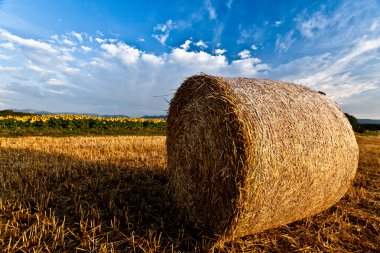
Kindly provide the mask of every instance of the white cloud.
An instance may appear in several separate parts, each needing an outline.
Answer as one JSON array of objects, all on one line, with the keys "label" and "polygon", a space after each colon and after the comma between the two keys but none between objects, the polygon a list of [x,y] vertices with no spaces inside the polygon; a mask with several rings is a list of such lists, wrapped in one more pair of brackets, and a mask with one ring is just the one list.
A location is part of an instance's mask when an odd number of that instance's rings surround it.
[{"label": "white cloud", "polygon": [[221,55],[214,56],[203,51],[199,52],[190,51],[189,52],[181,48],[176,48],[169,54],[169,63],[173,64],[177,64],[186,68],[194,68],[200,71],[205,70],[214,70],[227,65],[228,64],[227,60],[225,56]]},{"label": "white cloud", "polygon": [[240,34],[239,37],[236,42],[239,44],[252,43],[252,41],[261,41],[263,40],[265,36],[263,35],[266,33],[266,29],[263,29],[265,28],[254,25],[252,25],[248,28],[244,28],[241,26],[238,27],[239,29]]},{"label": "white cloud", "polygon": [[14,94],[15,92],[9,90],[3,89],[0,88],[0,94],[3,94],[1,93],[6,94]]},{"label": "white cloud", "polygon": [[162,45],[166,45],[165,44],[169,36],[169,33],[165,33],[167,34],[161,34],[157,35],[157,34],[152,35],[152,37],[159,41]]},{"label": "white cloud", "polygon": [[58,55],[57,58],[59,61],[60,62],[66,62],[73,61],[76,59],[73,57],[74,56],[68,53],[64,53],[66,54]]},{"label": "white cloud", "polygon": [[120,60],[123,64],[128,65],[135,63],[138,59],[141,53],[138,49],[135,48],[120,42],[121,43],[115,44],[102,44],[101,47],[103,49],[110,55]]},{"label": "white cloud", "polygon": [[65,94],[65,91],[61,90],[55,90],[49,89],[45,89],[46,92],[54,94],[61,95]]},{"label": "white cloud", "polygon": [[50,44],[32,39],[25,39],[15,35],[11,34],[8,32],[2,29],[0,29],[0,38],[7,40],[10,42],[18,44],[18,45],[33,49],[35,49],[45,51],[51,53],[55,53],[58,51],[57,50],[53,48]]},{"label": "white cloud", "polygon": [[276,51],[280,53],[285,52],[287,52],[295,41],[296,41],[293,30],[287,32],[284,36],[280,35],[277,36],[275,47],[276,47]]},{"label": "white cloud", "polygon": [[378,88],[376,89],[370,90],[362,93],[358,95],[354,95],[351,97],[344,100],[341,104],[344,111],[348,112],[358,118],[376,119],[380,119],[380,116],[378,108],[380,108],[380,89]]},{"label": "white cloud", "polygon": [[5,66],[1,66],[0,64],[0,71],[8,72],[12,72],[17,70],[17,68],[13,67]]},{"label": "white cloud", "polygon": [[65,84],[60,80],[53,78],[49,79],[46,83],[49,85],[54,86],[64,86]]},{"label": "white cloud", "polygon": [[282,23],[282,21],[275,21],[274,24],[275,27],[279,27]]},{"label": "white cloud", "polygon": [[70,46],[74,46],[77,44],[75,42],[68,39],[69,38],[64,37],[62,41],[64,43]]},{"label": "white cloud", "polygon": [[51,70],[45,69],[33,64],[29,61],[27,64],[27,68],[38,74],[38,75],[43,76],[53,73]]},{"label": "white cloud", "polygon": [[380,75],[376,71],[380,66],[376,61],[371,61],[378,55],[380,55],[380,37],[377,39],[365,39],[360,41],[348,51],[342,51],[334,54],[326,53],[314,56],[306,56],[281,65],[273,69],[270,74],[272,78],[276,78],[305,85],[317,90],[324,91],[330,97],[339,102],[344,102],[345,99],[368,90],[374,89],[380,86]]},{"label": "white cloud", "polygon": [[165,45],[168,38],[172,30],[176,29],[176,25],[170,18],[166,23],[162,24],[157,24],[153,29],[154,31],[161,32],[161,34],[153,34],[152,37],[156,39],[163,45]]},{"label": "white cloud", "polygon": [[346,55],[341,59],[339,61],[337,65],[340,67],[341,67],[350,63],[351,63],[354,58],[363,54],[369,51],[372,51],[380,48],[380,37],[375,39],[369,40],[365,40],[359,41],[359,43],[357,45],[350,53]]},{"label": "white cloud", "polygon": [[83,38],[81,34],[76,32],[72,31],[70,34],[80,42],[82,43],[83,42]]},{"label": "white cloud", "polygon": [[375,20],[372,24],[370,28],[368,29],[373,32],[373,31],[377,31],[376,30],[379,26],[379,21]]},{"label": "white cloud", "polygon": [[251,44],[251,49],[253,50],[257,50],[259,48],[257,46],[253,44],[252,46]]},{"label": "white cloud", "polygon": [[320,32],[324,30],[327,26],[328,24],[328,20],[321,12],[317,12],[314,14],[309,18],[305,20],[299,18],[298,23],[298,29],[303,36],[309,39],[313,38],[315,34]]},{"label": "white cloud", "polygon": [[231,70],[229,70],[233,72],[231,74],[232,76],[243,77],[253,77],[259,74],[260,71],[266,71],[270,70],[270,69],[269,65],[261,63],[261,60],[257,58],[244,58],[244,59],[232,61],[231,64]]},{"label": "white cloud", "polygon": [[269,66],[265,64],[261,64],[261,61],[257,58],[249,58],[238,60],[231,61],[231,63],[229,63],[225,55],[212,55],[202,51],[198,52],[191,51],[189,52],[179,48],[175,48],[169,56],[169,63],[181,66],[182,71],[189,70],[193,73],[205,72],[211,74],[215,74],[225,76],[235,76],[252,77],[256,75],[263,70],[269,70]]},{"label": "white cloud", "polygon": [[80,69],[78,68],[70,67],[66,65],[59,65],[58,64],[57,69],[66,74],[72,74],[70,75],[76,74],[80,72]]},{"label": "white cloud", "polygon": [[205,49],[209,46],[203,41],[201,40],[196,43],[194,44],[197,46],[203,49]]},{"label": "white cloud", "polygon": [[328,66],[325,70],[317,73],[313,75],[297,80],[297,82],[304,83],[310,86],[313,86],[319,84],[328,82],[332,80],[337,80],[337,78],[333,78],[334,75],[342,75],[338,80],[347,80],[347,77],[351,76],[351,73],[341,73],[348,70],[347,65],[351,64],[358,60],[362,60],[361,56],[366,53],[380,48],[380,38],[375,40],[360,41],[356,47],[350,52],[339,58],[334,62]]},{"label": "white cloud", "polygon": [[244,50],[240,52],[239,52],[238,56],[239,55],[241,59],[246,59],[251,57],[251,55],[249,50]]},{"label": "white cloud", "polygon": [[160,65],[164,64],[164,61],[163,57],[160,57],[152,54],[142,53],[141,56],[142,61],[155,65]]},{"label": "white cloud", "polygon": [[373,22],[370,27],[370,31],[375,31],[379,26],[379,22],[380,21],[377,20],[373,21]]},{"label": "white cloud", "polygon": [[190,48],[190,44],[193,42],[191,40],[187,40],[184,42],[185,43],[181,45],[180,48],[184,49],[186,51]]},{"label": "white cloud", "polygon": [[208,12],[209,16],[209,18],[213,20],[213,19],[217,19],[217,14],[214,6],[212,5],[211,0],[205,0],[204,5],[205,3],[205,7]]},{"label": "white cloud", "polygon": [[106,39],[96,38],[94,39],[100,44],[105,43],[107,40]]},{"label": "white cloud", "polygon": [[[294,27],[283,35],[278,35],[276,43],[276,51],[280,53],[288,52],[291,59],[293,54],[289,49],[296,46],[297,54],[305,55],[288,62],[274,67],[267,73],[260,73],[260,77],[279,79],[302,84],[324,92],[331,98],[340,103],[347,112],[357,115],[371,115],[380,119],[378,109],[380,104],[373,99],[379,98],[380,84],[380,63],[377,59],[380,55],[380,34],[378,14],[379,3],[375,1],[355,1],[351,2],[343,2],[337,5],[334,11],[326,12],[326,7],[322,5],[319,10],[312,12],[306,10],[297,16]],[[298,34],[302,36],[301,40],[296,40]]]},{"label": "white cloud", "polygon": [[224,49],[215,49],[215,54],[220,55],[225,53],[226,52],[228,51]]},{"label": "white cloud", "polygon": [[[56,43],[53,48],[58,51],[54,53],[42,53],[40,49],[32,50],[26,47],[21,47],[15,52],[14,57],[21,61],[22,71],[17,71],[17,76],[2,72],[10,81],[7,90],[14,93],[8,93],[6,101],[0,98],[12,107],[32,107],[39,108],[42,103],[52,111],[75,111],[105,113],[121,113],[133,116],[139,116],[143,114],[166,114],[167,104],[164,99],[153,97],[158,95],[167,94],[181,83],[185,77],[202,72],[223,76],[237,76],[252,77],[257,75],[262,69],[270,69],[266,64],[262,64],[257,58],[250,58],[239,60],[229,61],[225,55],[226,49],[216,49],[214,54],[201,51],[191,51],[191,39],[167,53],[157,54],[145,52],[131,45],[122,42],[110,43],[110,38],[102,38],[101,43],[92,46],[92,54],[83,54],[83,47],[87,46],[88,36],[83,36],[83,44],[77,42],[77,48],[71,48],[62,43]],[[56,36],[61,40],[68,34]],[[198,47],[203,46],[203,41],[198,43]],[[166,27],[161,29],[167,31]]]},{"label": "white cloud", "polygon": [[225,24],[221,23],[217,25],[216,26],[214,30],[214,34],[213,37],[212,44],[217,45],[215,46],[220,47],[221,43],[221,37],[224,29],[224,25]]},{"label": "white cloud", "polygon": [[309,42],[304,44],[304,40],[297,40],[297,46],[301,45],[308,51],[312,51],[315,47],[319,52],[323,51],[328,52],[345,49],[352,47],[362,38],[366,36],[372,40],[380,35],[380,29],[376,28],[378,22],[380,22],[378,12],[380,5],[378,1],[367,0],[369,1],[354,1],[350,2],[342,1],[332,10],[328,11],[325,5],[321,5],[319,9],[313,12],[306,10],[301,13],[296,17],[293,32],[297,35],[299,34]]},{"label": "white cloud", "polygon": [[14,44],[10,42],[5,42],[7,43],[1,43],[0,46],[6,49],[13,50],[15,49]]},{"label": "white cloud", "polygon": [[0,60],[8,60],[12,59],[12,56],[6,55],[0,55]]},{"label": "white cloud", "polygon": [[163,24],[157,24],[154,28],[153,27],[154,31],[158,31],[165,32],[172,30],[176,27],[174,22],[170,19],[165,23]]},{"label": "white cloud", "polygon": [[81,46],[81,47],[84,52],[88,52],[92,51],[92,48],[85,46]]},{"label": "white cloud", "polygon": [[141,42],[145,42],[145,39],[143,38],[139,38],[138,41]]}]

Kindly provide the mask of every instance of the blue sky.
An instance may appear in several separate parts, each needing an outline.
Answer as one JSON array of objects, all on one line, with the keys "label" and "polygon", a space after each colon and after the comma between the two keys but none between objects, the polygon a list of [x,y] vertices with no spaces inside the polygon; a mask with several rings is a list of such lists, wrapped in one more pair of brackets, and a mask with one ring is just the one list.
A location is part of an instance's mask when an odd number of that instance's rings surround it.
[{"label": "blue sky", "polygon": [[0,0],[0,109],[23,109],[27,108],[57,112],[80,112],[106,114],[123,114],[135,116],[165,114],[171,96],[185,78],[200,72],[222,76],[267,78],[295,82],[324,92],[341,106],[343,110],[360,118],[380,119],[380,0],[343,1],[245,1],[231,0],[221,1],[203,0],[181,1],[122,1],[68,0],[62,1]]}]

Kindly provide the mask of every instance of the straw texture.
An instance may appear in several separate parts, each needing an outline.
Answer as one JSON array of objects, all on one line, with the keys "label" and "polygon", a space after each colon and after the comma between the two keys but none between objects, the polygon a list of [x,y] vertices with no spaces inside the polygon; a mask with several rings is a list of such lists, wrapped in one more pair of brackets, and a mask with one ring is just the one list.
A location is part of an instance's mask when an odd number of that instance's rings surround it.
[{"label": "straw texture", "polygon": [[299,85],[269,80],[241,78],[223,78],[206,75],[198,75],[187,78],[177,91],[171,102],[167,122],[167,143],[169,182],[177,205],[197,227],[202,228],[208,235],[228,237],[240,237],[289,223],[317,213],[330,207],[344,195],[353,180],[358,162],[358,147],[350,124],[338,106],[324,95]]}]

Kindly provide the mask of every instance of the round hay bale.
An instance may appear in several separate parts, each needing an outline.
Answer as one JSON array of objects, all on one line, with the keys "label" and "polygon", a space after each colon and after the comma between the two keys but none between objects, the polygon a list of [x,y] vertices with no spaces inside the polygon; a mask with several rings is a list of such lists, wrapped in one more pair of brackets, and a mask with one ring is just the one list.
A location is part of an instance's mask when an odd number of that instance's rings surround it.
[{"label": "round hay bale", "polygon": [[203,229],[208,234],[229,237],[240,237],[289,223],[317,213],[330,207],[344,195],[354,178],[358,162],[358,148],[352,127],[339,107],[324,95],[305,87],[285,82],[247,78],[223,78],[206,75],[198,75],[187,78],[177,91],[170,104],[167,126],[167,143],[169,182],[176,203],[196,226]]}]

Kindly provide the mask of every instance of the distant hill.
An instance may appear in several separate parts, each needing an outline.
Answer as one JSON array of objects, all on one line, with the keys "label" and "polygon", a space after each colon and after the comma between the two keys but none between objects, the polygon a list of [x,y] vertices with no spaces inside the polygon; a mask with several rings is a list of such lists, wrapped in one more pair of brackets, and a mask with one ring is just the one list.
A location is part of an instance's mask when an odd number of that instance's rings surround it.
[{"label": "distant hill", "polygon": [[16,113],[24,113],[28,114],[41,115],[45,115],[52,114],[46,111],[41,111],[30,109],[25,109],[21,110],[15,109],[10,109],[7,111],[12,111]]},{"label": "distant hill", "polygon": [[[123,115],[99,115],[95,114],[91,116],[97,116],[107,118],[130,118],[129,116]],[[83,114],[86,115],[90,115],[88,114]]]},{"label": "distant hill", "polygon": [[358,123],[363,124],[380,124],[380,120],[368,119],[357,119],[358,121]]},{"label": "distant hill", "polygon": [[35,114],[24,112],[18,112],[10,110],[1,110],[0,112],[0,116],[28,116],[33,115]]},{"label": "distant hill", "polygon": [[140,118],[151,119],[165,119],[169,116],[165,115],[145,115]]}]

